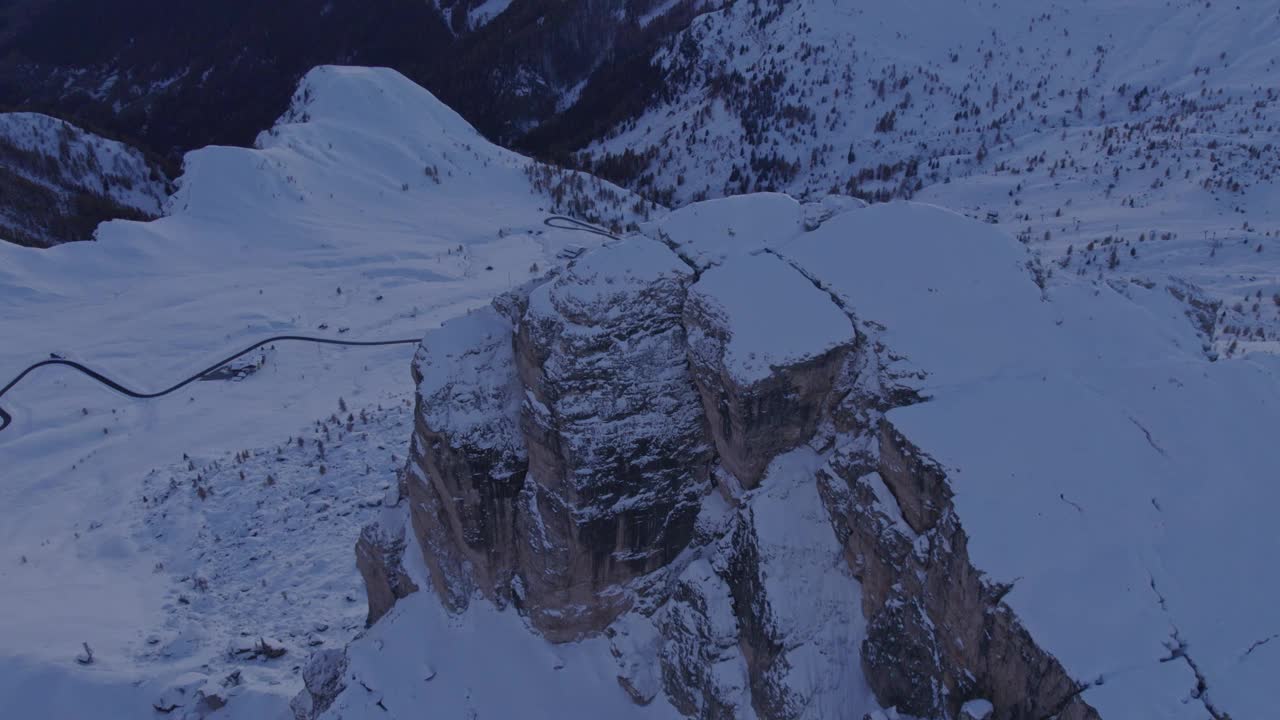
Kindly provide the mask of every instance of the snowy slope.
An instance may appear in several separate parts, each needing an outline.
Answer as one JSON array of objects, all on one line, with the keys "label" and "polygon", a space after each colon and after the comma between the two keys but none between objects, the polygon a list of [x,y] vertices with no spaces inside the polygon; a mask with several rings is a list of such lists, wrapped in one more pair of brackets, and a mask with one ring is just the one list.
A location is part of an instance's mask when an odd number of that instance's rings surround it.
[{"label": "snowy slope", "polygon": [[[1093,250],[1079,244],[1044,287],[1034,283],[1035,250],[1059,247],[1059,232],[1029,251],[1006,234],[935,207],[897,203],[866,208],[831,196],[805,205],[779,193],[696,204],[644,225],[645,242],[662,242],[701,271],[697,289],[733,329],[727,361],[747,381],[766,366],[813,358],[837,344],[850,316],[883,353],[885,375],[928,399],[890,412],[887,419],[946,469],[975,566],[1012,588],[1005,599],[1040,645],[1060,659],[1104,717],[1266,717],[1266,685],[1278,666],[1269,511],[1275,506],[1273,430],[1280,423],[1279,364],[1266,352],[1209,361],[1205,339],[1170,284],[1183,274],[1216,292],[1259,292],[1276,283],[1267,232],[1245,232],[1245,248],[1196,243],[1191,212],[1222,207],[1171,193],[1124,222],[1178,234],[1170,239],[1097,243],[1142,249],[1106,272],[1063,272]],[[56,370],[35,376],[4,399],[16,422],[0,436],[0,582],[13,589],[0,610],[0,701],[33,714],[134,717],[171,704],[191,710],[200,691],[232,698],[219,717],[285,717],[308,651],[342,646],[358,634],[366,608],[350,550],[362,525],[383,513],[408,447],[409,349],[354,350],[280,344],[259,372],[238,383],[199,383],[160,401],[134,402]],[[607,183],[543,166],[487,143],[461,118],[401,76],[388,70],[323,67],[306,76],[288,113],[251,148],[210,147],[190,154],[166,218],[104,224],[96,242],[39,251],[0,246],[0,378],[53,351],[86,361],[133,386],[152,390],[266,334],[294,332],[355,339],[412,338],[554,268],[565,249],[598,244],[600,237],[543,227],[545,215],[558,207],[620,227],[646,219],[649,207]],[[601,638],[552,647],[515,615],[477,601],[463,616],[448,615],[425,590],[408,598],[350,647],[351,669],[365,683],[343,695],[336,710],[349,719],[426,706],[469,717],[550,714],[570,692],[588,716],[674,717],[663,697],[641,708],[618,686],[613,646]],[[789,649],[787,683],[812,694],[816,716],[872,706],[852,652],[864,635],[857,584],[835,564],[841,557],[810,479],[834,450],[805,447],[777,459],[765,484],[742,502],[756,515],[776,622],[804,642]],[[1009,179],[998,174],[932,186],[980,217]],[[1080,181],[1080,228],[1098,233],[1121,212],[1095,201],[1106,194]],[[741,688],[740,654],[718,667],[724,686]],[[93,647],[93,665],[74,662],[83,642]],[[256,647],[285,650],[280,658],[252,657]],[[821,4],[794,3],[769,21]],[[686,557],[694,581],[705,567]],[[828,675],[835,657],[849,673]],[[581,258],[585,273],[603,253]],[[1275,191],[1261,180],[1256,199]]]},{"label": "snowy slope", "polygon": [[162,214],[169,184],[162,171],[136,148],[89,133],[62,120],[34,113],[0,113],[0,177],[5,191],[0,196],[0,240],[46,245],[67,241],[91,239],[94,225],[111,217],[151,218]]},{"label": "snowy slope", "polygon": [[630,168],[616,179],[671,203],[772,189],[810,198],[837,191],[879,200],[911,197],[996,221],[1035,250],[1048,274],[1104,275],[1164,284],[1172,277],[1191,282],[1221,306],[1209,331],[1214,352],[1275,351],[1280,333],[1280,281],[1275,271],[1280,242],[1276,174],[1280,167],[1280,143],[1274,77],[1280,69],[1280,15],[1272,2],[1216,3],[1155,0],[1092,3],[1045,0],[1012,3],[936,0],[884,3],[849,0],[796,0],[792,2],[739,1],[700,17],[653,59],[666,72],[664,89],[643,113],[616,126],[582,151],[583,165],[609,171]]},{"label": "snowy slope", "polygon": [[615,664],[604,637],[557,647],[531,632],[514,612],[498,612],[490,605],[478,605],[460,617],[448,614],[433,597],[420,592],[403,601],[351,649],[352,675],[368,686],[344,694],[325,717],[360,718],[415,717],[426,707],[444,717],[518,717],[541,720],[567,717],[663,718],[673,720],[682,717],[663,701],[644,707],[634,704],[617,685]]},{"label": "snowy slope", "polygon": [[[0,137],[11,147],[45,156],[58,158],[56,166],[60,181],[70,186],[94,189],[94,185],[100,185],[102,193],[121,204],[151,215],[161,214],[164,198],[163,185],[154,175],[154,169],[141,152],[122,143],[96,136],[59,119],[35,113],[0,113]],[[33,173],[30,179],[39,179]]]},{"label": "snowy slope", "polygon": [[[654,59],[669,72],[665,99],[588,149],[588,155],[650,151],[656,187],[674,189],[677,197],[771,188],[802,194],[848,184],[871,191],[986,172],[1004,152],[1065,129],[1121,127],[1124,122],[1160,120],[1195,133],[1216,133],[1228,144],[1263,144],[1274,130],[1264,111],[1276,101],[1266,78],[1275,70],[1278,14],[1268,3],[1247,3],[1233,9],[1185,1],[1131,0],[1098,4],[1036,0],[997,8],[975,1],[919,0],[890,4],[843,0],[800,0],[794,2],[738,1],[699,18]],[[989,155],[986,164],[973,157],[982,146]],[[1225,137],[1243,127],[1248,138]]]},{"label": "snowy slope", "polygon": [[1106,717],[1206,717],[1206,710],[1238,717],[1265,717],[1270,704],[1264,678],[1276,672],[1277,656],[1266,646],[1280,620],[1270,596],[1277,581],[1269,561],[1280,548],[1271,527],[1271,509],[1280,498],[1272,481],[1280,456],[1268,435],[1280,420],[1279,366],[1270,355],[1212,363],[1203,358],[1193,327],[1164,290],[1132,287],[1123,295],[1104,283],[1068,282],[1044,298],[1017,260],[1025,251],[1000,234],[935,208],[898,204],[853,211],[778,250],[843,300],[858,319],[909,368],[902,376],[929,401],[889,412],[888,421],[947,469],[974,564],[994,581],[1013,585],[1006,599],[1039,643],[1089,686],[1083,697]]},{"label": "snowy slope", "polygon": [[[12,589],[0,614],[0,694],[6,707],[70,717],[138,717],[175,688],[236,687],[232,717],[276,717],[300,685],[297,672],[309,649],[341,646],[362,623],[365,599],[350,554],[360,526],[371,518],[406,454],[405,400],[411,397],[410,348],[360,350],[281,344],[269,353],[263,370],[239,383],[201,382],[162,400],[132,402],[60,369],[35,374],[3,399],[15,423],[0,436],[1,582]],[[135,388],[155,390],[260,337],[287,332],[353,339],[419,338],[427,329],[551,268],[564,248],[594,245],[598,236],[544,228],[542,221],[557,201],[625,223],[636,200],[602,183],[549,169],[485,142],[470,126],[419,87],[389,70],[324,67],[307,74],[288,114],[251,149],[214,147],[190,153],[168,216],[149,223],[111,222],[99,228],[98,241],[36,250],[0,244],[0,375],[6,378],[52,351],[76,358]],[[280,660],[248,661],[234,651],[261,638],[288,651]],[[73,662],[84,641],[95,651],[93,666]]]}]

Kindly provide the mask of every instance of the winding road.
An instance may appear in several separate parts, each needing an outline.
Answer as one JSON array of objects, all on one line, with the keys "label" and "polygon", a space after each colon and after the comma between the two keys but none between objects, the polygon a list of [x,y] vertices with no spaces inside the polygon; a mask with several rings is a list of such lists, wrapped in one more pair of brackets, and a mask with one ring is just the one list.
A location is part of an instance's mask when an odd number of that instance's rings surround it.
[{"label": "winding road", "polygon": [[[421,343],[421,338],[372,341],[353,341],[298,335],[279,335],[264,339],[217,362],[203,370],[180,381],[168,388],[154,392],[145,392],[132,389],[79,362],[60,358],[54,358],[35,363],[26,368],[0,390],[0,399],[31,373],[46,367],[68,367],[125,396],[140,399],[153,399],[171,394],[255,350],[269,344],[279,342],[298,342],[351,347],[373,347],[416,344]],[[545,226],[555,229],[586,232],[616,239],[617,236],[591,224],[567,216],[555,215],[544,219]],[[0,431],[5,430],[13,421],[12,415],[0,407]]]}]

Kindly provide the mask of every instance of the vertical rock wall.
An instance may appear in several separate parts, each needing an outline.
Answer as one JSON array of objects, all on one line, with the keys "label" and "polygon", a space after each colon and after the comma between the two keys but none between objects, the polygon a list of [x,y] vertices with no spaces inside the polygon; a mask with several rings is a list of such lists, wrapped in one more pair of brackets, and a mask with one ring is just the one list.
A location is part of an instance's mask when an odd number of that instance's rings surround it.
[{"label": "vertical rock wall", "polygon": [[[946,475],[883,418],[887,408],[920,400],[884,371],[883,345],[859,333],[843,307],[839,335],[794,339],[784,352],[753,351],[743,365],[745,333],[775,330],[742,324],[786,321],[757,312],[737,318],[720,289],[706,282],[659,243],[635,238],[586,254],[561,274],[429,333],[414,361],[418,418],[402,492],[436,592],[457,611],[478,595],[516,607],[552,642],[603,632],[613,639],[621,686],[640,704],[661,693],[682,713],[695,718],[816,718],[874,710],[867,698],[921,717],[955,718],[964,702],[980,698],[994,703],[994,719],[1097,716],[1078,696],[1082,686],[1034,641],[1000,599],[1008,588],[990,584],[970,563]],[[394,531],[368,531],[358,549],[370,594],[372,620],[409,589]],[[830,298],[778,259],[776,264],[808,288],[793,311],[808,319],[833,310]]]}]

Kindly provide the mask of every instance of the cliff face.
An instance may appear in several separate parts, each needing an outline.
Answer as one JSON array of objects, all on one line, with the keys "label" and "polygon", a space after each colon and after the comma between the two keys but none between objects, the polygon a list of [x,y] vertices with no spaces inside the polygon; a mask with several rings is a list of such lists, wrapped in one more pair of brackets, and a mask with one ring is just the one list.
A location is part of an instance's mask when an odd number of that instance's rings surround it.
[{"label": "cliff face", "polygon": [[1084,686],[1071,678],[1055,658],[1040,648],[1001,599],[1011,587],[988,581],[969,561],[966,536],[953,507],[946,475],[882,417],[871,431],[837,452],[830,463],[818,472],[818,483],[847,560],[862,587],[862,609],[868,621],[867,637],[861,649],[866,678],[882,702],[923,717],[955,717],[963,699],[987,699],[999,710],[995,717],[1097,718],[1097,713],[1078,697]]},{"label": "cliff face", "polygon": [[415,429],[410,448],[410,461],[402,481],[402,493],[408,500],[412,530],[422,547],[435,591],[451,609],[463,609],[473,593],[480,589],[499,604],[507,601],[516,560],[514,506],[528,467],[527,454],[517,430],[519,398],[508,322],[492,308],[458,319],[435,333],[438,343],[424,344],[415,357],[412,371],[418,387]]},{"label": "cliff face", "polygon": [[[589,253],[558,274],[428,333],[413,365],[418,391],[417,425],[402,490],[434,591],[456,612],[479,598],[515,608],[552,643],[603,633],[610,641],[621,687],[642,706],[662,696],[683,715],[700,718],[783,718],[860,717],[888,706],[919,717],[957,717],[965,701],[990,700],[996,718],[1097,717],[1079,695],[1083,688],[1028,633],[1002,599],[1009,589],[973,568],[946,472],[896,429],[885,413],[922,400],[875,327],[780,251],[734,256],[706,270],[687,265],[661,242],[637,236]],[[362,568],[385,558],[388,567],[367,570],[372,618],[412,585],[402,574],[396,531],[383,529],[361,539]]]},{"label": "cliff face", "polygon": [[747,488],[756,488],[773,458],[811,439],[822,419],[838,370],[855,342],[851,323],[828,298],[779,258],[766,254],[736,257],[706,272],[694,288],[685,307],[684,319],[691,332],[687,357],[706,412],[721,465]]},{"label": "cliff face", "polygon": [[631,241],[607,248],[582,259],[559,278],[532,291],[513,338],[524,396],[519,424],[529,452],[530,468],[523,495],[520,600],[537,626],[553,638],[568,638],[599,630],[634,601],[621,587],[667,565],[688,545],[701,498],[707,489],[711,450],[704,436],[704,421],[683,356],[686,335],[679,321],[690,273],[669,250],[649,241]]},{"label": "cliff face", "polygon": [[563,641],[602,629],[635,600],[622,586],[667,565],[688,545],[700,500],[707,490],[712,447],[705,439],[704,418],[684,358],[685,335],[679,319],[691,273],[666,247],[637,240],[593,253],[552,281],[502,300],[502,310],[485,310],[454,321],[430,336],[415,362],[421,408],[406,480],[414,530],[427,552],[435,588],[457,609],[477,590],[501,604],[516,603],[549,638]]}]

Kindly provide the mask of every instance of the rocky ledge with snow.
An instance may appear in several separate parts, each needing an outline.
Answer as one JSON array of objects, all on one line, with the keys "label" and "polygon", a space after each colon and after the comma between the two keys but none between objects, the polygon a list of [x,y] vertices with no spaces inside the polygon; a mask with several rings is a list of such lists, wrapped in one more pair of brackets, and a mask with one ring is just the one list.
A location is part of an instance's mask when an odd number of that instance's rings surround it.
[{"label": "rocky ledge with snow", "polygon": [[[696,204],[602,249],[426,335],[414,364],[419,410],[399,506],[360,542],[379,537],[390,552],[361,552],[362,563],[377,562],[369,600],[387,615],[349,649],[348,690],[298,705],[333,708],[327,717],[361,717],[372,704],[404,713],[435,695],[391,681],[478,617],[523,618],[518,658],[555,653],[551,677],[537,661],[503,665],[516,700],[471,694],[475,649],[458,654],[451,684],[470,716],[554,716],[563,708],[545,702],[569,656],[632,697],[637,717],[757,718],[890,717],[1257,717],[1264,711],[1263,681],[1280,663],[1271,645],[1280,615],[1261,592],[1227,592],[1273,581],[1255,573],[1278,548],[1266,528],[1279,491],[1264,480],[1280,459],[1265,430],[1280,421],[1279,366],[1270,355],[1214,363],[1205,355],[1183,292],[1137,284],[1037,284],[1022,247],[996,230],[935,207],[903,203],[860,208],[834,202],[800,207],[779,221],[779,195]],[[443,605],[386,588],[386,578],[417,578]],[[594,687],[580,696],[586,709],[608,690]]]}]

